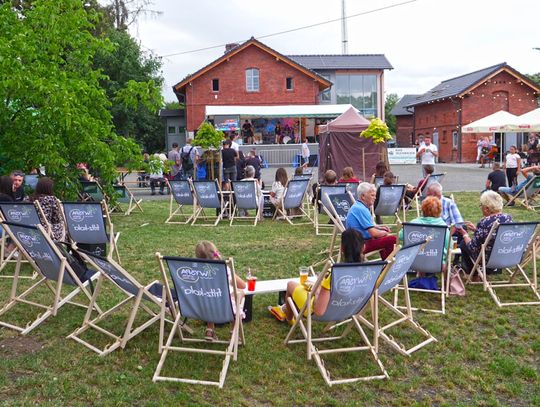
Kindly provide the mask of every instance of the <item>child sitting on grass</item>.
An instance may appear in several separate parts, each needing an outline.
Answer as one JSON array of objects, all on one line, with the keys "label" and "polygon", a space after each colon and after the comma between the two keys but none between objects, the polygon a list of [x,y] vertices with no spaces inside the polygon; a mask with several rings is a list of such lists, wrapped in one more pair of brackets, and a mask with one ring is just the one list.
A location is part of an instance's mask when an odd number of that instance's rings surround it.
[{"label": "child sitting on grass", "polygon": [[[200,241],[195,248],[195,254],[197,258],[213,260],[223,260],[216,246],[211,241]],[[215,332],[215,324],[212,322],[207,322],[207,326],[205,330],[205,339],[212,342],[218,339]],[[230,289],[231,300],[233,311],[236,310],[236,299],[234,296],[234,291],[232,287],[231,274],[229,269],[227,266],[227,272]],[[246,283],[237,275],[235,275],[235,280],[237,289],[246,289]],[[242,318],[244,318],[245,314],[242,314]]]}]

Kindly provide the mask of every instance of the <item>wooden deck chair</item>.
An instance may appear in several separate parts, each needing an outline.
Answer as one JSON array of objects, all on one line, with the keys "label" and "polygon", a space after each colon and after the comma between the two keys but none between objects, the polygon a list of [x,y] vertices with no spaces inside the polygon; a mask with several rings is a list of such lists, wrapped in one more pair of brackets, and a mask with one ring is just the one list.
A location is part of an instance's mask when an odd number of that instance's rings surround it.
[{"label": "wooden deck chair", "polygon": [[[303,307],[298,311],[292,298],[288,298],[288,306],[293,312],[295,321],[284,341],[286,345],[300,343],[306,344],[308,360],[314,359],[325,382],[330,385],[389,378],[387,373],[379,359],[374,347],[370,342],[360,322],[358,315],[368,304],[373,297],[377,281],[387,262],[352,263],[333,264],[328,262],[312,288],[308,293],[308,297]],[[381,374],[376,375],[334,379],[328,369],[327,364],[323,359],[325,354],[367,351],[377,364]],[[313,309],[312,300],[319,287],[331,267],[330,297],[327,309],[322,316],[312,315]],[[312,330],[313,321],[324,323],[346,321],[353,321],[346,325],[341,335],[315,337]],[[352,331],[356,331],[365,345],[361,346],[334,347],[323,349],[320,346],[326,342],[334,342],[346,338]],[[296,330],[300,331],[302,339],[293,339]]]},{"label": "wooden deck chair", "polygon": [[411,197],[409,201],[404,203],[404,210],[407,211],[415,209],[418,217],[420,216],[420,211],[421,203],[420,205],[421,197],[423,192],[426,188],[428,181],[431,175],[428,174],[422,181],[419,186],[414,195]]},{"label": "wooden deck chair", "polygon": [[[257,194],[257,181],[251,180],[244,181],[231,181],[234,196],[232,198],[232,208],[230,216],[230,225],[232,226],[235,219],[237,222],[244,221],[248,221],[254,226],[256,226],[258,222],[262,217],[262,211],[264,203],[262,193],[259,197]],[[255,211],[255,216],[240,216],[240,211],[247,211],[250,210]]]},{"label": "wooden deck chair", "polygon": [[79,196],[82,201],[93,201],[100,202],[108,198],[104,192],[102,187],[99,182],[95,181],[80,181],[81,186],[81,190]]},{"label": "wooden deck chair", "polygon": [[[466,282],[471,283],[474,274],[480,275],[484,290],[488,290],[498,307],[517,305],[540,305],[540,294],[538,289],[537,262],[537,248],[535,243],[540,233],[539,222],[505,223],[499,224],[497,220],[493,225],[485,242],[481,247],[480,253]],[[520,288],[530,288],[535,299],[531,301],[523,301],[522,296],[523,292],[519,292],[519,301],[507,302],[502,302],[495,291],[504,288]],[[496,280],[486,273],[486,269],[496,269],[503,270],[509,273],[507,280]],[[532,261],[532,278],[528,277],[523,265],[527,260]],[[533,256],[526,260],[528,250],[531,245]],[[516,282],[519,277],[525,282]]]},{"label": "wooden deck chair", "polygon": [[[296,225],[312,223],[312,219],[311,218],[304,208],[304,202],[309,184],[309,180],[290,180],[288,183],[280,202],[276,207],[276,211],[274,215],[274,219],[279,218],[285,219],[290,225]],[[309,222],[299,223],[293,223],[292,218],[302,218],[304,217],[308,218]],[[294,215],[290,215],[287,213],[291,210],[296,210],[300,212],[300,214]]]},{"label": "wooden deck chair", "polygon": [[[111,209],[111,213],[115,212],[119,212],[124,214],[125,216],[129,215],[137,208],[142,212],[144,212],[140,204],[142,202],[142,198],[137,200],[130,189],[125,185],[113,185],[114,193],[116,198],[116,202],[115,206]],[[128,206],[124,210],[123,206],[124,204]]]},{"label": "wooden deck chair", "polygon": [[78,247],[91,252],[96,255],[105,257],[115,255],[120,264],[120,258],[118,248],[118,243],[119,233],[115,234],[113,225],[108,214],[107,202],[103,201],[101,202],[62,202],[61,206],[68,233],[68,238],[70,242],[77,244]]},{"label": "wooden deck chair", "polygon": [[[440,299],[440,308],[436,309],[411,307],[412,310],[423,310],[421,311],[445,314],[446,280],[448,273],[448,265],[444,263],[444,252],[449,253],[451,240],[450,238],[446,243],[446,237],[450,232],[448,226],[419,224],[413,223],[403,223],[403,245],[407,246],[429,239],[427,245],[419,253],[409,271],[418,273],[441,274],[440,290],[421,288],[411,288],[409,283],[408,292],[420,292],[438,295]],[[409,308],[406,306],[399,306],[399,292],[404,290],[404,285],[397,285],[394,291],[394,307],[402,309]]]},{"label": "wooden deck chair", "polygon": [[[80,343],[101,356],[104,356],[119,348],[125,348],[127,342],[149,327],[160,320],[160,310],[164,292],[162,284],[157,280],[143,286],[131,275],[110,257],[105,258],[83,250],[76,250],[91,267],[100,272],[92,298],[81,326],[67,337]],[[124,294],[125,298],[96,317],[91,319],[95,303],[101,291],[102,286],[107,280]],[[123,331],[121,335],[117,335],[99,324],[128,305],[131,309],[122,327]],[[103,348],[99,348],[88,340],[81,337],[88,330],[93,330],[105,335],[114,341]],[[139,313],[148,314],[144,321],[135,327],[135,319]],[[169,305],[169,309],[174,320],[176,314],[173,306]]]},{"label": "wooden deck chair", "polygon": [[[166,180],[169,190],[171,191],[169,207],[169,216],[164,223],[177,224],[189,224],[193,219],[196,205],[193,200],[195,200],[191,184],[188,180]],[[191,214],[184,213],[184,208],[190,206],[191,208]],[[176,218],[180,218],[182,220],[176,220]]]},{"label": "wooden deck chair", "polygon": [[311,265],[313,268],[323,265],[329,260],[335,262],[339,262],[340,251],[338,239],[341,234],[345,229],[345,224],[348,211],[355,201],[353,195],[349,192],[339,194],[332,194],[329,198],[329,205],[322,207],[334,224],[329,244],[328,249],[321,251],[318,255],[323,255],[323,259]]},{"label": "wooden deck chair", "polygon": [[537,208],[540,208],[540,175],[536,175],[531,178],[528,181],[519,191],[517,191],[505,205],[506,207],[512,203],[516,202],[523,206],[529,210],[536,211]]},{"label": "wooden deck chair", "polygon": [[[23,304],[38,308],[43,312],[24,326],[0,320],[0,325],[18,331],[25,336],[51,316],[56,316],[59,308],[68,303],[86,308],[87,306],[70,301],[81,292],[91,301],[91,295],[87,288],[90,283],[98,277],[97,273],[87,270],[78,275],[69,262],[66,251],[54,243],[41,224],[36,227],[10,223],[2,223],[3,227],[16,244],[20,252],[26,257],[30,264],[39,275],[38,280],[25,290],[19,288],[19,275],[22,261],[17,262],[9,299],[0,310],[0,317],[4,316],[18,304]],[[29,296],[43,285],[52,293],[52,300],[47,304],[28,299]],[[74,288],[65,294],[63,289],[66,285]],[[95,309],[99,314],[101,311],[97,304],[93,304]]]},{"label": "wooden deck chair", "polygon": [[[317,199],[316,202],[314,215],[314,222],[316,233],[316,235],[329,235],[331,234],[330,230],[333,229],[333,223],[320,223],[319,214],[328,214],[329,210],[328,208],[330,204],[329,201],[331,195],[336,194],[343,194],[347,192],[347,186],[344,184],[336,184],[332,185],[321,185],[317,187],[316,194]],[[328,209],[326,210],[322,209],[325,207]]]},{"label": "wooden deck chair", "polygon": [[[0,205],[0,220],[11,223],[32,226],[36,226],[41,224],[39,214],[38,215],[40,208],[33,203],[19,202],[21,203],[7,202],[2,202]],[[17,257],[22,256],[16,247],[7,255],[6,250],[8,243],[7,233],[1,227],[2,231],[0,247],[0,271],[4,269],[8,264],[17,262]],[[38,276],[34,270],[31,276],[18,276],[22,279],[29,278],[34,279]],[[0,278],[13,278],[13,275],[0,274]],[[47,232],[50,233],[50,226],[47,224]],[[46,219],[44,215],[42,213],[42,219]],[[20,260],[26,262],[25,258]]]},{"label": "wooden deck chair", "polygon": [[[377,205],[372,207],[372,214],[375,224],[375,216],[394,216],[394,222],[386,225],[396,225],[405,221],[406,213],[403,200],[405,195],[406,185],[382,185],[378,187],[378,196]],[[399,211],[402,211],[403,221],[399,215]]]},{"label": "wooden deck chair", "polygon": [[[407,284],[407,274],[419,252],[423,249],[428,241],[420,241],[420,242],[400,248],[399,245],[390,257],[391,261],[381,275],[380,279],[374,300],[372,312],[372,322],[360,315],[359,319],[375,332],[373,342],[377,353],[379,346],[379,339],[381,339],[402,355],[408,356],[430,343],[437,341],[429,332],[420,326],[413,316]],[[391,328],[404,326],[405,325],[422,336],[423,340],[419,343],[407,349],[405,345],[386,332]],[[403,282],[406,310],[404,313],[383,296],[394,288],[401,282]],[[380,304],[397,318],[383,326],[379,325],[380,309]]]},{"label": "wooden deck chair", "polygon": [[198,224],[201,226],[217,226],[220,221],[222,220],[225,213],[230,207],[230,201],[227,205],[224,199],[224,195],[219,185],[217,180],[213,180],[209,181],[191,181],[195,197],[196,207],[191,225],[195,225],[198,220],[202,216],[204,220],[214,217],[213,215],[207,216],[204,209],[216,210],[217,214],[215,217],[215,222],[212,224]]},{"label": "wooden deck chair", "polygon": [[[178,308],[173,326],[168,337],[166,344],[160,343],[161,356],[153,377],[153,381],[167,381],[209,385],[223,387],[231,357],[236,362],[239,344],[245,344],[243,326],[241,317],[244,299],[236,286],[233,260],[221,261],[172,257],[164,257],[156,253],[162,275],[164,288],[168,293],[166,298],[172,298],[172,292],[176,292]],[[222,355],[224,358],[218,381],[202,380],[184,377],[161,376],[161,373],[169,351]],[[223,324],[234,322],[230,340],[218,340],[209,342],[202,338],[186,338],[178,327],[182,317],[194,320]],[[160,339],[164,336],[165,303],[162,302],[161,312]],[[183,346],[173,346],[172,342],[176,335],[181,341]],[[217,350],[212,347],[216,345],[227,345],[226,350]],[[229,282],[229,272],[232,285],[232,292],[236,301],[232,302]],[[173,283],[172,291],[167,277],[168,273]],[[205,342],[210,347],[201,347]],[[178,366],[175,371],[181,370]]]}]

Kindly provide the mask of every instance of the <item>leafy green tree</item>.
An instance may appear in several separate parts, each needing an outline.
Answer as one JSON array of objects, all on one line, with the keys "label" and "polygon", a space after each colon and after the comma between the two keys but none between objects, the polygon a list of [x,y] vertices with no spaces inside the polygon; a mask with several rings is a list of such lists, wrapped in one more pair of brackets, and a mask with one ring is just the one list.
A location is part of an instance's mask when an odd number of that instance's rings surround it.
[{"label": "leafy green tree", "polygon": [[[139,147],[133,140],[118,136],[114,131],[108,97],[99,82],[107,79],[93,67],[94,55],[104,49],[113,50],[110,41],[99,39],[92,35],[93,23],[98,19],[94,10],[85,9],[81,0],[36,0],[23,14],[8,3],[0,7],[0,71],[3,77],[0,81],[0,136],[1,165],[4,172],[17,168],[27,170],[43,165],[48,175],[55,179],[57,190],[71,196],[75,194],[78,175],[76,168],[76,163],[85,162],[97,171],[107,186],[114,178],[116,165],[138,166],[141,160]],[[127,91],[122,100],[128,100]]]},{"label": "leafy green tree", "polygon": [[389,132],[387,125],[383,121],[378,118],[372,119],[368,128],[361,132],[359,136],[366,138],[371,138],[374,143],[383,143],[392,139],[392,137]]},{"label": "leafy green tree", "polygon": [[388,127],[390,134],[396,135],[396,125],[396,117],[390,113],[398,101],[399,97],[396,93],[391,93],[387,95],[385,101],[385,121]]},{"label": "leafy green tree", "polygon": [[164,124],[157,115],[159,107],[163,105],[161,90],[163,79],[160,74],[161,60],[148,53],[143,52],[134,39],[126,32],[110,28],[104,33],[113,46],[100,49],[96,52],[94,59],[94,67],[101,70],[104,74],[100,82],[111,102],[110,108],[116,133],[125,137],[132,137],[148,151],[155,151],[162,150],[164,146]]}]

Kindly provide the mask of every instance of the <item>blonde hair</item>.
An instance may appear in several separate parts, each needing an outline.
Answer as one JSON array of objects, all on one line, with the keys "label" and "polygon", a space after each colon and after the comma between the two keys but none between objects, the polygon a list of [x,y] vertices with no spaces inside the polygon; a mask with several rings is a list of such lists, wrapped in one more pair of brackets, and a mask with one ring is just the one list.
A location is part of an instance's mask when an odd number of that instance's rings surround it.
[{"label": "blonde hair", "polygon": [[503,208],[503,200],[501,196],[497,193],[493,191],[488,190],[483,193],[480,198],[480,204],[488,209],[491,214],[501,212]]},{"label": "blonde hair", "polygon": [[200,241],[195,248],[195,254],[197,258],[203,259],[220,260],[221,256],[216,246],[212,242],[208,241]]}]

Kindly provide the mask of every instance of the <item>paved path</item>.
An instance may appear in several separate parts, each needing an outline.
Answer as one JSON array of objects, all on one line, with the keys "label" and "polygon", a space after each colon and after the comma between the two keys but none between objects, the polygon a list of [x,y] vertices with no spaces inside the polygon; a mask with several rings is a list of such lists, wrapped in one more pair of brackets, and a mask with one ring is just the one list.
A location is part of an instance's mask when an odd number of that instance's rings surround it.
[{"label": "paved path", "polygon": [[[481,169],[477,164],[438,164],[436,167],[436,172],[446,172],[447,174],[443,182],[443,187],[445,192],[482,191],[485,187],[485,183],[488,175],[491,170],[488,168]],[[420,165],[393,165],[391,169],[394,174],[399,176],[399,182],[416,185],[421,177],[421,170]],[[275,172],[277,168],[267,168],[262,170],[262,178],[266,186],[266,190],[270,188],[275,176]],[[149,187],[147,190],[140,190],[134,191],[135,195],[143,197],[145,200],[168,199],[168,196],[163,196],[159,195],[151,196]],[[286,169],[291,178],[295,169],[290,167]],[[313,168],[314,179],[317,179],[317,168]],[[130,175],[128,179],[135,176]]]}]

